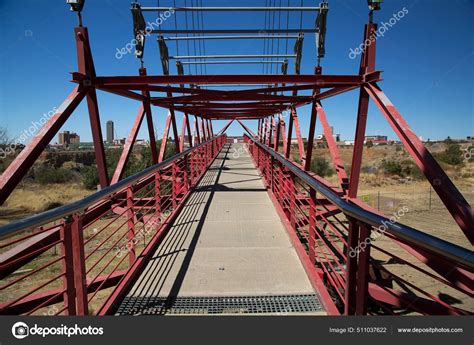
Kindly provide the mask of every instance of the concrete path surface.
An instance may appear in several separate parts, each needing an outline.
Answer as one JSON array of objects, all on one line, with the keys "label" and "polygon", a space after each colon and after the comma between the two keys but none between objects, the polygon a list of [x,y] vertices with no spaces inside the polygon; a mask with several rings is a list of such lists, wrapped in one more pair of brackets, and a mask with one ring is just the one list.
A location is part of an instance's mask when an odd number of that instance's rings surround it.
[{"label": "concrete path surface", "polygon": [[226,144],[189,198],[180,214],[122,303],[116,314],[227,314],[256,313],[285,314],[302,313],[323,314],[319,300],[309,280],[251,159],[243,144]]}]

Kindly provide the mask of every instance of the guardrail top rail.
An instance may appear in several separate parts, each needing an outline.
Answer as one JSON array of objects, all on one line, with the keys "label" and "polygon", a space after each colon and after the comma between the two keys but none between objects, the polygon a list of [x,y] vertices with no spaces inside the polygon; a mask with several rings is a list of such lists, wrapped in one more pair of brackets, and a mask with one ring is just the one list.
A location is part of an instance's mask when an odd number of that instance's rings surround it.
[{"label": "guardrail top rail", "polygon": [[312,188],[323,195],[334,204],[341,209],[343,213],[361,222],[377,227],[385,224],[388,233],[393,235],[397,238],[407,242],[427,251],[438,254],[451,261],[456,262],[458,266],[474,271],[474,252],[462,247],[428,234],[406,225],[396,222],[392,222],[387,218],[371,212],[345,199],[329,188],[310,176],[309,174],[281,155],[273,150],[260,143],[256,140],[246,135],[254,144],[277,160],[285,167],[302,180]]},{"label": "guardrail top rail", "polygon": [[103,200],[112,196],[118,192],[123,191],[123,189],[135,183],[168,166],[174,162],[186,156],[192,152],[226,134],[221,134],[207,141],[186,150],[171,157],[136,174],[119,181],[114,184],[88,196],[78,201],[23,219],[4,225],[0,227],[0,239],[8,236],[22,230],[36,228],[55,220],[77,213],[84,211],[89,207]]}]

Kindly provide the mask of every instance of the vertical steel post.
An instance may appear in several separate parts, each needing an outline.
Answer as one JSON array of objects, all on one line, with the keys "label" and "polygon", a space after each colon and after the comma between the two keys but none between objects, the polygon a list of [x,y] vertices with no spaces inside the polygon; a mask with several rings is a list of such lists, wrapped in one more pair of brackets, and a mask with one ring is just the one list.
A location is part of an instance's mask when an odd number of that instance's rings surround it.
[{"label": "vertical steel post", "polygon": [[83,236],[82,215],[74,214],[72,220],[71,233],[72,247],[74,271],[74,280],[76,299],[76,315],[87,315],[88,313],[87,281],[85,265],[84,243]]},{"label": "vertical steel post", "polygon": [[281,121],[279,120],[275,127],[275,132],[274,145],[274,149],[277,153],[278,151],[279,141],[281,125]]},{"label": "vertical steel post", "polygon": [[64,291],[63,295],[64,305],[66,309],[67,315],[75,315],[76,313],[75,293],[74,274],[73,252],[72,243],[72,233],[71,222],[70,218],[66,218],[64,223],[61,227],[60,233],[61,241],[61,254],[64,258],[61,263],[61,268],[63,276],[63,283]]},{"label": "vertical steel post", "polygon": [[370,260],[370,247],[371,249],[370,233],[371,227],[365,224],[360,226],[359,237],[359,244],[360,248],[359,257],[357,268],[357,281],[356,304],[356,315],[367,315],[368,297],[369,272]]},{"label": "vertical steel post", "polygon": [[279,132],[281,133],[281,137],[283,146],[283,152],[285,155],[287,148],[286,150],[287,145],[286,136],[286,129],[285,122],[281,113],[279,115]]},{"label": "vertical steel post", "polygon": [[357,260],[358,256],[359,244],[359,225],[356,220],[350,218],[349,221],[348,246],[347,247],[346,260],[345,295],[345,304],[344,315],[354,315],[356,312],[356,302],[357,294],[356,296],[357,282]]},{"label": "vertical steel post", "polygon": [[[361,167],[366,126],[369,102],[369,96],[364,87],[361,87],[359,97],[354,147],[353,151],[350,178],[348,193],[349,198],[357,198],[357,193]],[[366,73],[374,71],[375,67],[376,40],[372,40],[372,44],[366,46],[361,58],[359,74],[363,75]],[[365,26],[364,35],[364,42],[372,36],[376,37],[375,33],[377,29],[376,23],[375,25],[370,23]]]},{"label": "vertical steel post", "polygon": [[[87,102],[91,127],[99,179],[100,184],[102,188],[109,185],[109,178],[107,172],[107,167],[104,148],[98,105],[96,91],[94,87],[91,87],[87,95]],[[90,47],[87,28],[83,27],[75,27],[76,47],[78,62],[78,71],[90,79],[85,81],[90,85],[91,81],[96,77],[94,64]]]},{"label": "vertical steel post", "polygon": [[291,150],[293,129],[293,117],[290,112],[288,127],[287,141],[284,154],[286,159],[289,159],[290,157]]},{"label": "vertical steel post", "polygon": [[316,193],[314,189],[310,189],[309,202],[309,219],[308,244],[309,248],[308,249],[308,253],[311,263],[315,265],[315,249],[316,215]]},{"label": "vertical steel post", "polygon": [[127,236],[128,242],[126,247],[128,252],[129,258],[129,265],[132,266],[135,261],[136,257],[135,246],[135,214],[133,209],[134,205],[134,197],[133,193],[132,186],[127,188],[127,219],[128,229]]}]

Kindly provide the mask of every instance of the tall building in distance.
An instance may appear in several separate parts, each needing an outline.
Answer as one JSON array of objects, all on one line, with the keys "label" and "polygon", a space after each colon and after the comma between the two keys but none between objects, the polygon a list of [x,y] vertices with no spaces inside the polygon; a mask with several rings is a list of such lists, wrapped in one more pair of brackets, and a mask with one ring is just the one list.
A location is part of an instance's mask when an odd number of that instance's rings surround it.
[{"label": "tall building in distance", "polygon": [[109,120],[106,124],[107,142],[109,143],[113,143],[114,139],[114,125],[113,121]]},{"label": "tall building in distance", "polygon": [[64,132],[58,134],[58,144],[60,145],[67,146],[70,144],[76,144],[80,143],[80,136],[77,134],[73,132],[68,131],[64,131]]}]

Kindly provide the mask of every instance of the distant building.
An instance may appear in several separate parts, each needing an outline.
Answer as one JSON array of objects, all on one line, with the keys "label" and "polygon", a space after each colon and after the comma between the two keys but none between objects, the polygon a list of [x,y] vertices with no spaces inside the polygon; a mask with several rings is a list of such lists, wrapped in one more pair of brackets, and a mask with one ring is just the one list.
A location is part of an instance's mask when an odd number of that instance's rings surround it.
[{"label": "distant building", "polygon": [[[298,144],[298,139],[296,138],[292,138],[291,140],[291,144]],[[303,142],[307,140],[306,138],[302,138],[302,140]]]},{"label": "distant building", "polygon": [[144,146],[148,147],[149,146],[149,142],[148,140],[140,139],[136,139],[135,141],[135,145],[138,146]]},{"label": "distant building", "polygon": [[114,139],[113,142],[114,145],[124,145],[126,141],[126,138],[121,138],[119,139]]},{"label": "distant building", "polygon": [[80,136],[77,134],[73,132],[67,131],[63,131],[65,132],[59,133],[58,138],[58,144],[63,146],[67,146],[71,144],[76,144],[80,143]]},{"label": "distant building", "polygon": [[367,135],[369,136],[365,136],[365,138],[364,143],[371,142],[374,144],[384,144],[388,143],[388,136],[380,135]]},{"label": "distant building", "polygon": [[105,140],[109,143],[113,143],[114,139],[114,125],[113,121],[109,120],[106,124],[106,136],[107,140]]}]

